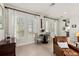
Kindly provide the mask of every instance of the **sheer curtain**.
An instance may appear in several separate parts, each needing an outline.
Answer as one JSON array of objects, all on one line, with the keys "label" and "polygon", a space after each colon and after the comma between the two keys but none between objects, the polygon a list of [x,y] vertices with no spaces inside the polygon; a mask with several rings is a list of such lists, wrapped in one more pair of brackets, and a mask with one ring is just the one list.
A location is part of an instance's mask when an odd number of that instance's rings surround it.
[{"label": "sheer curtain", "polygon": [[10,9],[6,9],[6,34],[7,32],[6,36],[9,35],[12,37],[15,37],[16,39],[16,44],[17,46],[22,45],[29,44],[30,43],[34,43],[35,34],[38,33],[39,33],[40,29],[40,21],[39,16],[37,16],[25,13],[14,10]]},{"label": "sheer curtain", "polygon": [[34,16],[33,23],[33,32],[35,33],[39,33],[40,29],[40,21],[39,16]]},{"label": "sheer curtain", "polygon": [[[35,35],[40,33],[40,17],[38,16],[33,15],[25,13],[10,9],[6,9],[6,20],[7,18],[6,23],[6,32],[7,34],[5,35],[10,35],[11,37],[15,37],[16,38],[17,46],[31,43],[34,43]],[[57,31],[56,30],[57,26],[55,25],[57,24],[56,21],[46,18],[45,19],[43,23],[45,23],[43,25],[45,26],[43,26],[46,30],[48,32],[53,33],[53,35],[55,35]]]},{"label": "sheer curtain", "polygon": [[16,45],[19,45],[27,43],[28,37],[27,28],[28,30],[27,26],[27,22],[28,24],[26,14],[15,10],[7,9],[6,8],[7,12],[5,13],[9,14],[7,16],[7,21],[9,21],[5,23],[7,23],[6,29],[7,27],[6,32],[7,30],[7,35],[9,35],[11,37],[15,37],[16,39]]},{"label": "sheer curtain", "polygon": [[53,36],[57,35],[57,20],[53,20],[51,19],[45,18],[46,26],[46,32],[51,32],[49,33]]},{"label": "sheer curtain", "polygon": [[11,37],[15,37],[15,19],[16,21],[15,16],[15,11],[13,10],[7,9],[7,13],[6,11],[7,15],[7,24],[6,22],[7,26],[6,24],[7,31],[7,35],[9,35]]},{"label": "sheer curtain", "polygon": [[0,3],[0,41],[4,39],[5,38],[4,35],[4,30],[5,32],[4,25],[4,8],[3,4]]}]

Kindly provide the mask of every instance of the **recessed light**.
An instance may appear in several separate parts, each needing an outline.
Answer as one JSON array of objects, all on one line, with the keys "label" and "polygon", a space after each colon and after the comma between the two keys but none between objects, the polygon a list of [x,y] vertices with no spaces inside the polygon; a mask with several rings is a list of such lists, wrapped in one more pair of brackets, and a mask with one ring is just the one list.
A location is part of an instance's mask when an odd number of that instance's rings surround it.
[{"label": "recessed light", "polygon": [[64,12],[64,14],[67,14],[67,12]]}]

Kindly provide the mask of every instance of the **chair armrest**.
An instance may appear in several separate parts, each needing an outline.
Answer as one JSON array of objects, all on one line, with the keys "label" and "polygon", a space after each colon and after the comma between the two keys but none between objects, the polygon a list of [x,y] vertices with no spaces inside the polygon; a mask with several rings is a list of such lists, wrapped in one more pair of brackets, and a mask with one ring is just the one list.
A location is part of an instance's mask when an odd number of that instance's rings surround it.
[{"label": "chair armrest", "polygon": [[68,44],[69,47],[78,52],[79,52],[79,48],[75,47],[74,45]]},{"label": "chair armrest", "polygon": [[54,53],[58,56],[64,56],[64,52],[63,52],[62,48],[61,48],[57,45],[55,43],[54,48]]}]

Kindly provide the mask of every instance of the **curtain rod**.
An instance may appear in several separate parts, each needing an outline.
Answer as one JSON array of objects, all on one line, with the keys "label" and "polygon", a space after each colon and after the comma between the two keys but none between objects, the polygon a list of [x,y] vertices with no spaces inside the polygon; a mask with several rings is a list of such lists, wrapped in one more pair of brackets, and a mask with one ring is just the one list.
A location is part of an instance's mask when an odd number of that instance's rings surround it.
[{"label": "curtain rod", "polygon": [[[29,14],[37,16],[41,16],[40,15],[28,12],[17,9],[10,7],[4,6],[5,8],[14,10],[18,11]],[[54,20],[59,20],[57,19],[45,16],[43,17],[46,18]]]},{"label": "curtain rod", "polygon": [[28,12],[17,9],[5,6],[5,8],[14,10],[18,11],[29,14],[33,15],[40,16],[40,15]]},{"label": "curtain rod", "polygon": [[59,19],[49,17],[45,16],[43,17],[46,18],[53,20],[57,20]]}]

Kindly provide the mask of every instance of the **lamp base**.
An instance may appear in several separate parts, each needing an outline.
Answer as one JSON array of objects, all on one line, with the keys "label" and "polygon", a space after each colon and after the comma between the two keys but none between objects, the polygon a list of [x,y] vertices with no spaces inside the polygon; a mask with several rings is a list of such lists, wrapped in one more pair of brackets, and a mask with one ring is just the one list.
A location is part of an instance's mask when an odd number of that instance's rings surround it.
[{"label": "lamp base", "polygon": [[79,37],[78,35],[77,40],[79,43]]},{"label": "lamp base", "polygon": [[66,32],[66,36],[69,37],[69,32]]}]

